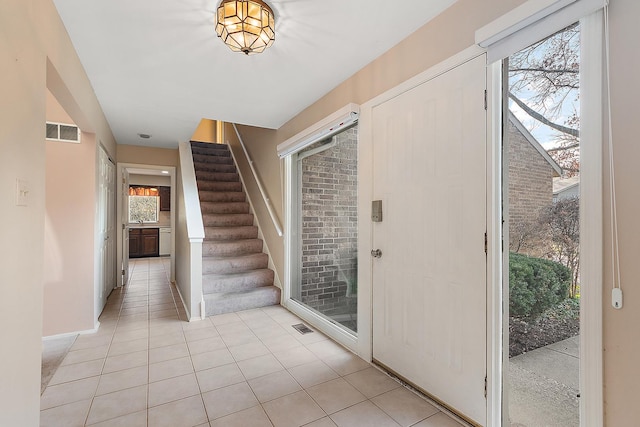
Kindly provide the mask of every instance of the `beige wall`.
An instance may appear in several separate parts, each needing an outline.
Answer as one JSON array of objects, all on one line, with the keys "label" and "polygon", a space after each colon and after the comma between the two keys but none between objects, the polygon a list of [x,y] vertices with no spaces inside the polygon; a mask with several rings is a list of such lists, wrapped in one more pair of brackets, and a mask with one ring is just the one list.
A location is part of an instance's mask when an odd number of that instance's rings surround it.
[{"label": "beige wall", "polygon": [[44,246],[43,315],[43,337],[72,332],[90,330],[95,327],[94,302],[94,238],[96,195],[95,165],[96,147],[94,134],[82,133],[80,144],[46,141],[46,201]]},{"label": "beige wall", "polygon": [[117,144],[117,163],[128,163],[149,165],[178,166],[178,149],[169,149]]},{"label": "beige wall", "polygon": [[637,425],[640,418],[640,406],[637,401],[640,394],[640,364],[637,359],[640,354],[640,283],[639,243],[640,235],[638,184],[640,180],[638,132],[637,125],[638,101],[640,97],[640,83],[637,78],[640,67],[637,44],[640,39],[640,27],[637,20],[640,15],[640,3],[635,0],[616,0],[611,2],[610,14],[611,72],[611,95],[617,207],[618,216],[620,263],[622,285],[624,293],[624,306],[622,310],[614,310],[611,306],[611,295],[612,277],[610,253],[611,244],[609,215],[608,168],[605,167],[604,187],[605,193],[605,267],[603,290],[604,332],[604,385],[606,426],[628,426]]},{"label": "beige wall", "polygon": [[523,0],[490,0],[486,1],[468,0],[458,0],[454,5],[375,60],[277,130],[278,143],[283,141],[317,122],[350,102],[361,104],[388,90],[474,44],[475,30],[524,2]]},{"label": "beige wall", "polygon": [[206,119],[202,119],[199,124],[195,131],[190,140],[192,141],[207,142],[211,142],[215,143],[218,142],[217,131],[217,121],[213,120]]},{"label": "beige wall", "polygon": [[184,187],[181,168],[177,168],[175,195],[176,193],[176,223],[174,232],[175,240],[175,249],[176,269],[175,273],[176,285],[179,291],[189,319],[196,318],[200,313],[195,310],[195,306],[192,302],[192,269],[193,271],[192,259],[202,256],[200,249],[200,254],[192,253],[192,245],[189,238],[187,223],[187,216],[185,204]]},{"label": "beige wall", "polygon": [[[44,261],[43,300],[43,337],[67,333],[94,329],[95,325],[94,300],[95,296],[94,275],[94,215],[96,199],[95,184],[95,164],[96,150],[95,135],[83,132],[80,144],[49,141],[45,142],[45,155],[46,159]],[[46,121],[75,124],[73,120],[55,98],[51,92],[46,90]]]},{"label": "beige wall", "polygon": [[[44,139],[46,71],[44,55],[41,48],[36,42],[28,15],[29,3],[18,0],[0,4],[0,66],[1,73],[0,86],[2,97],[0,104],[0,146],[2,150],[0,157],[0,199],[3,204],[0,225],[0,267],[3,282],[0,300],[0,377],[3,385],[0,389],[0,425],[16,425],[34,427],[38,425],[42,319],[42,273],[45,188],[44,181],[45,162]],[[26,180],[29,185],[29,206],[15,206],[17,178]]]},{"label": "beige wall", "polygon": [[46,119],[48,122],[52,122],[70,124],[75,124],[73,120],[56,99],[54,95],[47,88],[46,95]]},{"label": "beige wall", "polygon": [[[45,212],[45,141],[44,134],[47,88],[55,95],[70,115],[83,130],[95,133],[111,155],[115,156],[115,141],[71,42],[51,0],[3,0],[0,4],[0,68],[2,75],[0,82],[0,145],[2,152],[0,159],[0,199],[3,207],[0,224],[0,235],[3,243],[0,247],[0,270],[3,274],[2,296],[0,300],[0,377],[5,387],[0,387],[0,425],[34,427],[39,425],[40,362],[41,356]],[[16,182],[18,178],[27,181],[29,186],[28,206],[15,206]],[[94,179],[77,170],[76,180]]]},{"label": "beige wall", "polygon": [[[605,222],[605,270],[603,311],[604,329],[604,384],[605,426],[634,426],[640,418],[640,406],[636,403],[640,392],[640,365],[636,361],[640,348],[640,335],[636,332],[640,321],[640,286],[635,283],[640,271],[638,244],[640,237],[640,225],[637,220],[640,204],[636,189],[640,176],[637,160],[640,156],[640,144],[636,144],[637,130],[635,126],[640,90],[637,74],[640,69],[640,58],[637,54],[637,42],[640,38],[640,28],[637,24],[637,18],[640,14],[640,4],[634,0],[616,0],[611,2],[611,65],[613,125],[620,242],[620,265],[625,297],[623,310],[613,310],[610,304],[611,272],[609,223]],[[337,87],[276,131],[241,127],[241,132],[271,198],[282,201],[282,186],[281,175],[272,173],[279,170],[280,163],[276,155],[276,145],[308,127],[350,102],[362,103],[389,89],[473,44],[475,30],[521,3],[521,0],[478,2],[474,0],[459,0],[455,5]],[[270,234],[265,236],[279,273],[283,273],[283,240]],[[268,220],[262,211],[258,213],[264,223]],[[605,204],[605,217],[609,211],[609,205]]]},{"label": "beige wall", "polygon": [[[225,123],[224,133],[226,142],[232,150],[245,184],[245,189],[255,211],[256,216],[278,278],[284,278],[284,253],[283,238],[279,236],[267,208],[235,132],[231,124]],[[258,176],[265,188],[281,227],[284,223],[282,192],[280,188],[274,189],[272,184],[280,182],[280,162],[264,162],[263,159],[269,159],[275,155],[274,147],[276,131],[246,126],[238,126],[243,142],[250,140],[256,143],[246,147],[250,157],[254,161],[261,159],[261,167],[258,172]]]}]

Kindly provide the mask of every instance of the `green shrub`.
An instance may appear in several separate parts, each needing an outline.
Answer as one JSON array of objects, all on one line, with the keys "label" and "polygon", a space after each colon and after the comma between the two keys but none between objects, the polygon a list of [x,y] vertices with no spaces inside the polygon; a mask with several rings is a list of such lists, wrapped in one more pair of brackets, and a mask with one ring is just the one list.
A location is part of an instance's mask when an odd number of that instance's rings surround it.
[{"label": "green shrub", "polygon": [[571,271],[566,267],[556,262],[515,253],[510,253],[509,264],[509,281],[510,295],[509,308],[511,316],[531,318],[536,318],[547,309],[557,305],[567,298],[571,280]]}]

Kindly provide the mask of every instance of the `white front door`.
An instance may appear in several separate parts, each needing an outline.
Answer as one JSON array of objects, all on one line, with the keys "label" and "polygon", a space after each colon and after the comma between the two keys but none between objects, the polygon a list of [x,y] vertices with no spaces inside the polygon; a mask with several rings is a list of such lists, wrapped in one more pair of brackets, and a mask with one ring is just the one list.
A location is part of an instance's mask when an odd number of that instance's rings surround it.
[{"label": "white front door", "polygon": [[463,415],[484,426],[486,419],[485,379],[486,371],[486,265],[485,242],[486,220],[486,143],[484,98],[485,82],[485,56],[480,56],[373,108],[372,112],[373,132],[374,200],[382,200],[382,222],[373,222],[373,249],[381,250],[381,257],[373,259],[373,358],[380,363]]}]

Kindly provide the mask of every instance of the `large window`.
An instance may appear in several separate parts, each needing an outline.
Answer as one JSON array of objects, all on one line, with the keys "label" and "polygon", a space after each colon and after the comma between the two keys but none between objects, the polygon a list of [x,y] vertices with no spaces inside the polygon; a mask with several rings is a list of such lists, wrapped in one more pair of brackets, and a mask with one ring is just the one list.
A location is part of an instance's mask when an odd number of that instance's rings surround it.
[{"label": "large window", "polygon": [[291,291],[292,298],[353,333],[357,333],[357,127],[353,126],[328,139],[312,144],[294,155],[294,167],[297,202],[296,224],[297,234],[296,245],[298,261],[293,276]]},{"label": "large window", "polygon": [[157,187],[149,187],[131,186],[129,192],[129,222],[134,223],[157,223],[158,221],[160,206],[160,202],[159,191]]}]

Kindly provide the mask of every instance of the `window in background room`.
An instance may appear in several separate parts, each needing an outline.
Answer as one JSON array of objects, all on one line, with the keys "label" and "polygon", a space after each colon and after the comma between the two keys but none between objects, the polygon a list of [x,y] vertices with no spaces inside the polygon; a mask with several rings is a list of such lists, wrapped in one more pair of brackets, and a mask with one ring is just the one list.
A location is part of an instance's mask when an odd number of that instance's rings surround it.
[{"label": "window in background room", "polygon": [[159,190],[155,187],[151,187],[131,186],[129,190],[129,222],[133,223],[137,222],[148,223],[157,223],[159,214],[160,203]]}]

